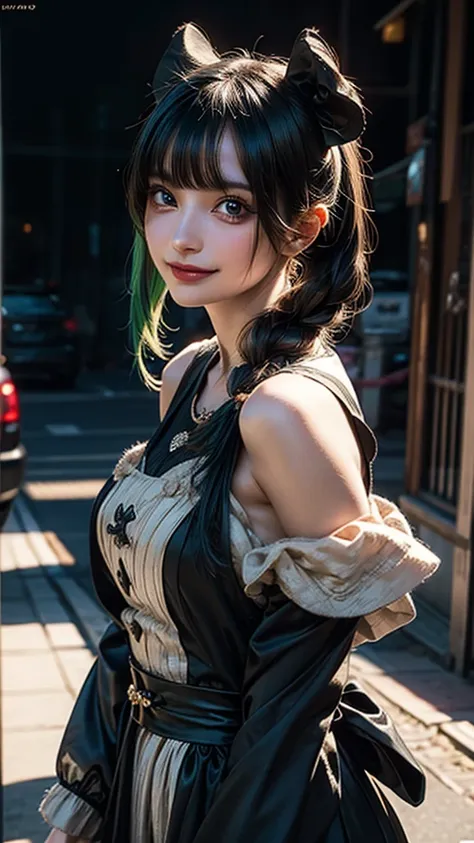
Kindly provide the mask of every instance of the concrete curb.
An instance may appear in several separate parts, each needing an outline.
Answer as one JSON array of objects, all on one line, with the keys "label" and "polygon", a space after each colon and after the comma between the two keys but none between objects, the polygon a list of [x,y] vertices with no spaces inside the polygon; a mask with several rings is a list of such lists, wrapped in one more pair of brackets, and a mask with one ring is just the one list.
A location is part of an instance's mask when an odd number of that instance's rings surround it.
[{"label": "concrete curb", "polygon": [[[438,709],[427,699],[414,693],[400,681],[410,670],[413,676],[421,669],[427,677],[438,671],[447,682],[462,681],[426,658],[422,662],[410,664],[408,656],[404,656],[402,668],[396,669],[373,651],[369,659],[357,651],[351,657],[352,674],[398,709],[403,711],[424,726],[435,727],[436,731],[448,738],[455,748],[469,758],[474,759],[474,724],[461,716],[471,714],[472,703],[467,709],[448,712]],[[54,547],[50,534],[42,532],[30,509],[26,498],[21,494],[15,502],[15,515],[25,532],[28,543],[40,569],[54,585],[70,617],[95,653],[101,636],[109,620],[107,616],[89,595],[68,572],[68,567],[63,565]]]},{"label": "concrete curb", "polygon": [[[401,679],[417,669],[414,665],[406,671],[395,669],[378,654],[371,653],[370,659],[357,651],[351,657],[351,666],[355,677],[390,703],[410,716],[424,727],[448,738],[455,748],[469,758],[474,760],[474,726],[472,720],[474,707],[445,710],[435,707],[432,703],[403,684]],[[426,658],[420,660],[420,670],[416,680],[422,675],[428,688],[431,679],[441,677],[447,684],[460,679]],[[471,697],[474,704],[474,687]]]}]

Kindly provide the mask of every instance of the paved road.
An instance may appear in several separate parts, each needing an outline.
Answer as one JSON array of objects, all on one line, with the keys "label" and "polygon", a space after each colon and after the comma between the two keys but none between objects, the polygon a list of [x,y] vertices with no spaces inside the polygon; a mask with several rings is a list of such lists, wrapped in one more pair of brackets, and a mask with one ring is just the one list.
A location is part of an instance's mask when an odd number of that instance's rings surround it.
[{"label": "paved road", "polygon": [[30,500],[33,511],[43,530],[55,533],[75,559],[74,573],[83,580],[88,578],[88,551],[87,544],[88,520],[93,499],[112,471],[123,450],[136,442],[148,439],[156,428],[158,421],[158,396],[135,381],[129,384],[126,372],[122,377],[115,373],[111,375],[91,376],[79,383],[79,389],[72,393],[50,392],[38,389],[20,392],[22,415],[22,437],[28,453],[28,460],[25,490]]},{"label": "paved road", "polygon": [[[82,585],[89,587],[87,544],[88,519],[93,498],[112,470],[123,449],[136,441],[149,438],[158,423],[157,397],[135,382],[129,384],[125,374],[122,383],[118,375],[108,376],[89,376],[74,393],[57,393],[38,390],[22,393],[23,437],[29,455],[26,488],[35,516],[42,529],[54,533],[74,560],[72,571]],[[474,803],[451,789],[428,771],[427,799],[422,807],[414,809],[390,795],[406,827],[411,843],[457,843],[474,840]],[[411,647],[405,637],[400,634],[389,638],[384,647]],[[393,475],[380,492],[395,496],[398,480]],[[443,763],[442,753],[438,763]]]}]

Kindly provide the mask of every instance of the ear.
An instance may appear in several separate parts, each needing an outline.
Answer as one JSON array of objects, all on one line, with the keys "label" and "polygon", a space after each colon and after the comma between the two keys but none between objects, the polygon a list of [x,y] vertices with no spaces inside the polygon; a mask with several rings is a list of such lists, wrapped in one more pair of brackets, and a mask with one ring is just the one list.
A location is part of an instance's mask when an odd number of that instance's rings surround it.
[{"label": "ear", "polygon": [[294,226],[298,233],[291,235],[281,250],[282,254],[288,257],[295,257],[301,252],[308,248],[317,238],[323,228],[327,225],[329,218],[329,213],[327,207],[321,204],[312,207],[301,216]]}]

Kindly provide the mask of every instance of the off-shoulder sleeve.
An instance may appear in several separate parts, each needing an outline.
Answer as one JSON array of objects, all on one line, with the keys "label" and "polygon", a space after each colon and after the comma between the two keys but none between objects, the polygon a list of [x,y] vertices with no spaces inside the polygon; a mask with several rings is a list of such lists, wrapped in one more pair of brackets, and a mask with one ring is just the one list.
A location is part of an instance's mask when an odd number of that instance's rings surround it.
[{"label": "off-shoulder sleeve", "polygon": [[368,640],[377,640],[392,631],[410,622],[417,615],[410,592],[438,569],[441,560],[425,544],[414,536],[410,525],[396,504],[374,493],[369,497],[370,513],[347,523],[329,535],[319,538],[291,537],[282,539],[270,544],[254,548],[245,555],[242,562],[242,577],[246,594],[257,599],[266,584],[278,584],[284,594],[301,607],[315,614],[330,617],[360,617],[353,646]]}]

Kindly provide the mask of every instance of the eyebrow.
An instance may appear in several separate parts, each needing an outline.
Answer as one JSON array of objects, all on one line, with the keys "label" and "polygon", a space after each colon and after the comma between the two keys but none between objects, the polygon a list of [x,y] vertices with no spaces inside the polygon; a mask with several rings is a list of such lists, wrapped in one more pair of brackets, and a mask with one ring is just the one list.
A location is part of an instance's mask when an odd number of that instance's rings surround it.
[{"label": "eyebrow", "polygon": [[[223,181],[223,185],[225,188],[240,189],[250,192],[252,192],[250,185],[244,182],[236,181]],[[170,178],[165,174],[151,173],[148,180],[155,178],[161,178],[173,186],[175,186],[171,178]],[[217,192],[219,189],[217,186],[215,189]]]},{"label": "eyebrow", "polygon": [[250,185],[244,182],[234,181],[224,181],[223,183],[226,188],[241,189],[251,192],[251,190]]}]

